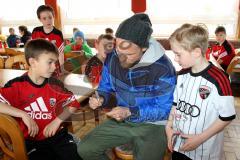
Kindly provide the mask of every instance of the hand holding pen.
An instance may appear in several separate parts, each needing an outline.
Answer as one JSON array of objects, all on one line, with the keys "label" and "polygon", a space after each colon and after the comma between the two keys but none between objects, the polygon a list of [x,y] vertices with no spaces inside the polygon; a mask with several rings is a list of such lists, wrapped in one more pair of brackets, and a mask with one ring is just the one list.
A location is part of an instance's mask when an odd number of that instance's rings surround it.
[{"label": "hand holding pen", "polygon": [[89,98],[89,104],[90,108],[95,109],[101,106],[102,106],[103,102],[103,98],[99,96],[98,92],[96,90],[95,93],[92,97]]}]

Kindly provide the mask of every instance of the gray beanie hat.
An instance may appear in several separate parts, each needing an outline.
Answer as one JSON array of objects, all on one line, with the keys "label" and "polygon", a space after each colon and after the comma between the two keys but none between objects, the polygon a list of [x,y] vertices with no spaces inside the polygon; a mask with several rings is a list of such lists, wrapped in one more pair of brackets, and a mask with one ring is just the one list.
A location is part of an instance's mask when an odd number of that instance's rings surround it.
[{"label": "gray beanie hat", "polygon": [[142,48],[147,48],[149,45],[149,40],[153,31],[151,22],[147,14],[146,14],[140,13],[142,14],[136,14],[122,22],[119,26],[116,32],[116,37],[131,41],[137,45]]}]

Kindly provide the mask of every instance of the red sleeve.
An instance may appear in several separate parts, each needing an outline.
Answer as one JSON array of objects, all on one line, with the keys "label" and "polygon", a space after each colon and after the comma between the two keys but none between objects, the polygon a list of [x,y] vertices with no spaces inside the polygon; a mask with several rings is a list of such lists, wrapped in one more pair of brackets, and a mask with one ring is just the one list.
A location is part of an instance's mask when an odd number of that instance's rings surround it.
[{"label": "red sleeve", "polygon": [[34,39],[38,38],[36,33],[35,28],[32,33],[32,39]]},{"label": "red sleeve", "polygon": [[18,105],[17,103],[19,98],[17,86],[16,85],[9,82],[5,85],[5,87],[4,88],[0,88],[0,102],[2,102],[8,104],[12,106],[16,106]]},{"label": "red sleeve", "polygon": [[71,92],[65,88],[63,83],[60,81],[54,78],[50,80],[51,85],[52,89],[54,89],[55,90],[57,99],[56,98],[57,103],[57,107],[63,108],[64,107],[69,106],[67,107],[72,107],[79,108],[80,106],[80,105],[76,99],[72,92]]}]

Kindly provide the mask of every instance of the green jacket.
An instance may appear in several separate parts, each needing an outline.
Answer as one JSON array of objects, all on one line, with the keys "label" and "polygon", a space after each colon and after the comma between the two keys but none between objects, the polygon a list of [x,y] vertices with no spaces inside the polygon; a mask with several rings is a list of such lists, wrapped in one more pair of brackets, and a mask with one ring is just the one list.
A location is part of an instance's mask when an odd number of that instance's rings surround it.
[{"label": "green jacket", "polygon": [[[91,58],[93,56],[92,51],[90,47],[89,45],[88,47],[88,45],[85,41],[82,46],[82,50],[83,50],[85,55],[87,58]],[[77,44],[75,43],[77,42],[74,42],[70,44],[66,46],[65,45],[64,52],[65,53],[67,53],[72,51],[72,46]]]}]

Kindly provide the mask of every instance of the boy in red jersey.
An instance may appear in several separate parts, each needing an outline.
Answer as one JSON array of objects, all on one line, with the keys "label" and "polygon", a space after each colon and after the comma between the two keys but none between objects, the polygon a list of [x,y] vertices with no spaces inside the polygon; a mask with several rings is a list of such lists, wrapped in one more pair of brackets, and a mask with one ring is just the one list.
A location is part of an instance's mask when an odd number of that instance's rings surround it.
[{"label": "boy in red jersey", "polygon": [[215,32],[217,43],[212,46],[208,49],[207,54],[209,53],[213,55],[213,56],[225,71],[226,71],[228,66],[233,58],[234,58],[235,54],[235,50],[232,44],[227,40],[226,39],[226,31],[224,27],[222,26],[218,26],[215,31]]},{"label": "boy in red jersey", "polygon": [[9,81],[4,87],[0,89],[0,112],[15,117],[19,124],[24,136],[28,155],[30,160],[67,160],[65,159],[77,160],[81,159],[77,153],[76,145],[73,141],[73,137],[68,134],[67,129],[61,127],[61,123],[66,119],[80,106],[72,93],[64,88],[63,83],[56,79],[51,77],[51,76],[56,68],[55,63],[58,59],[58,49],[51,43],[43,39],[36,39],[28,42],[25,49],[25,54],[26,60],[29,66],[29,71],[23,75]]},{"label": "boy in red jersey", "polygon": [[63,36],[61,31],[54,27],[54,13],[53,9],[49,6],[45,5],[42,5],[38,7],[37,11],[37,15],[39,20],[43,25],[44,26],[40,26],[33,29],[32,35],[32,39],[42,38],[47,40],[51,42],[57,46],[59,53],[58,61],[57,63],[56,76],[60,76],[58,75],[64,70],[59,67],[62,66],[64,62],[64,43]]}]

